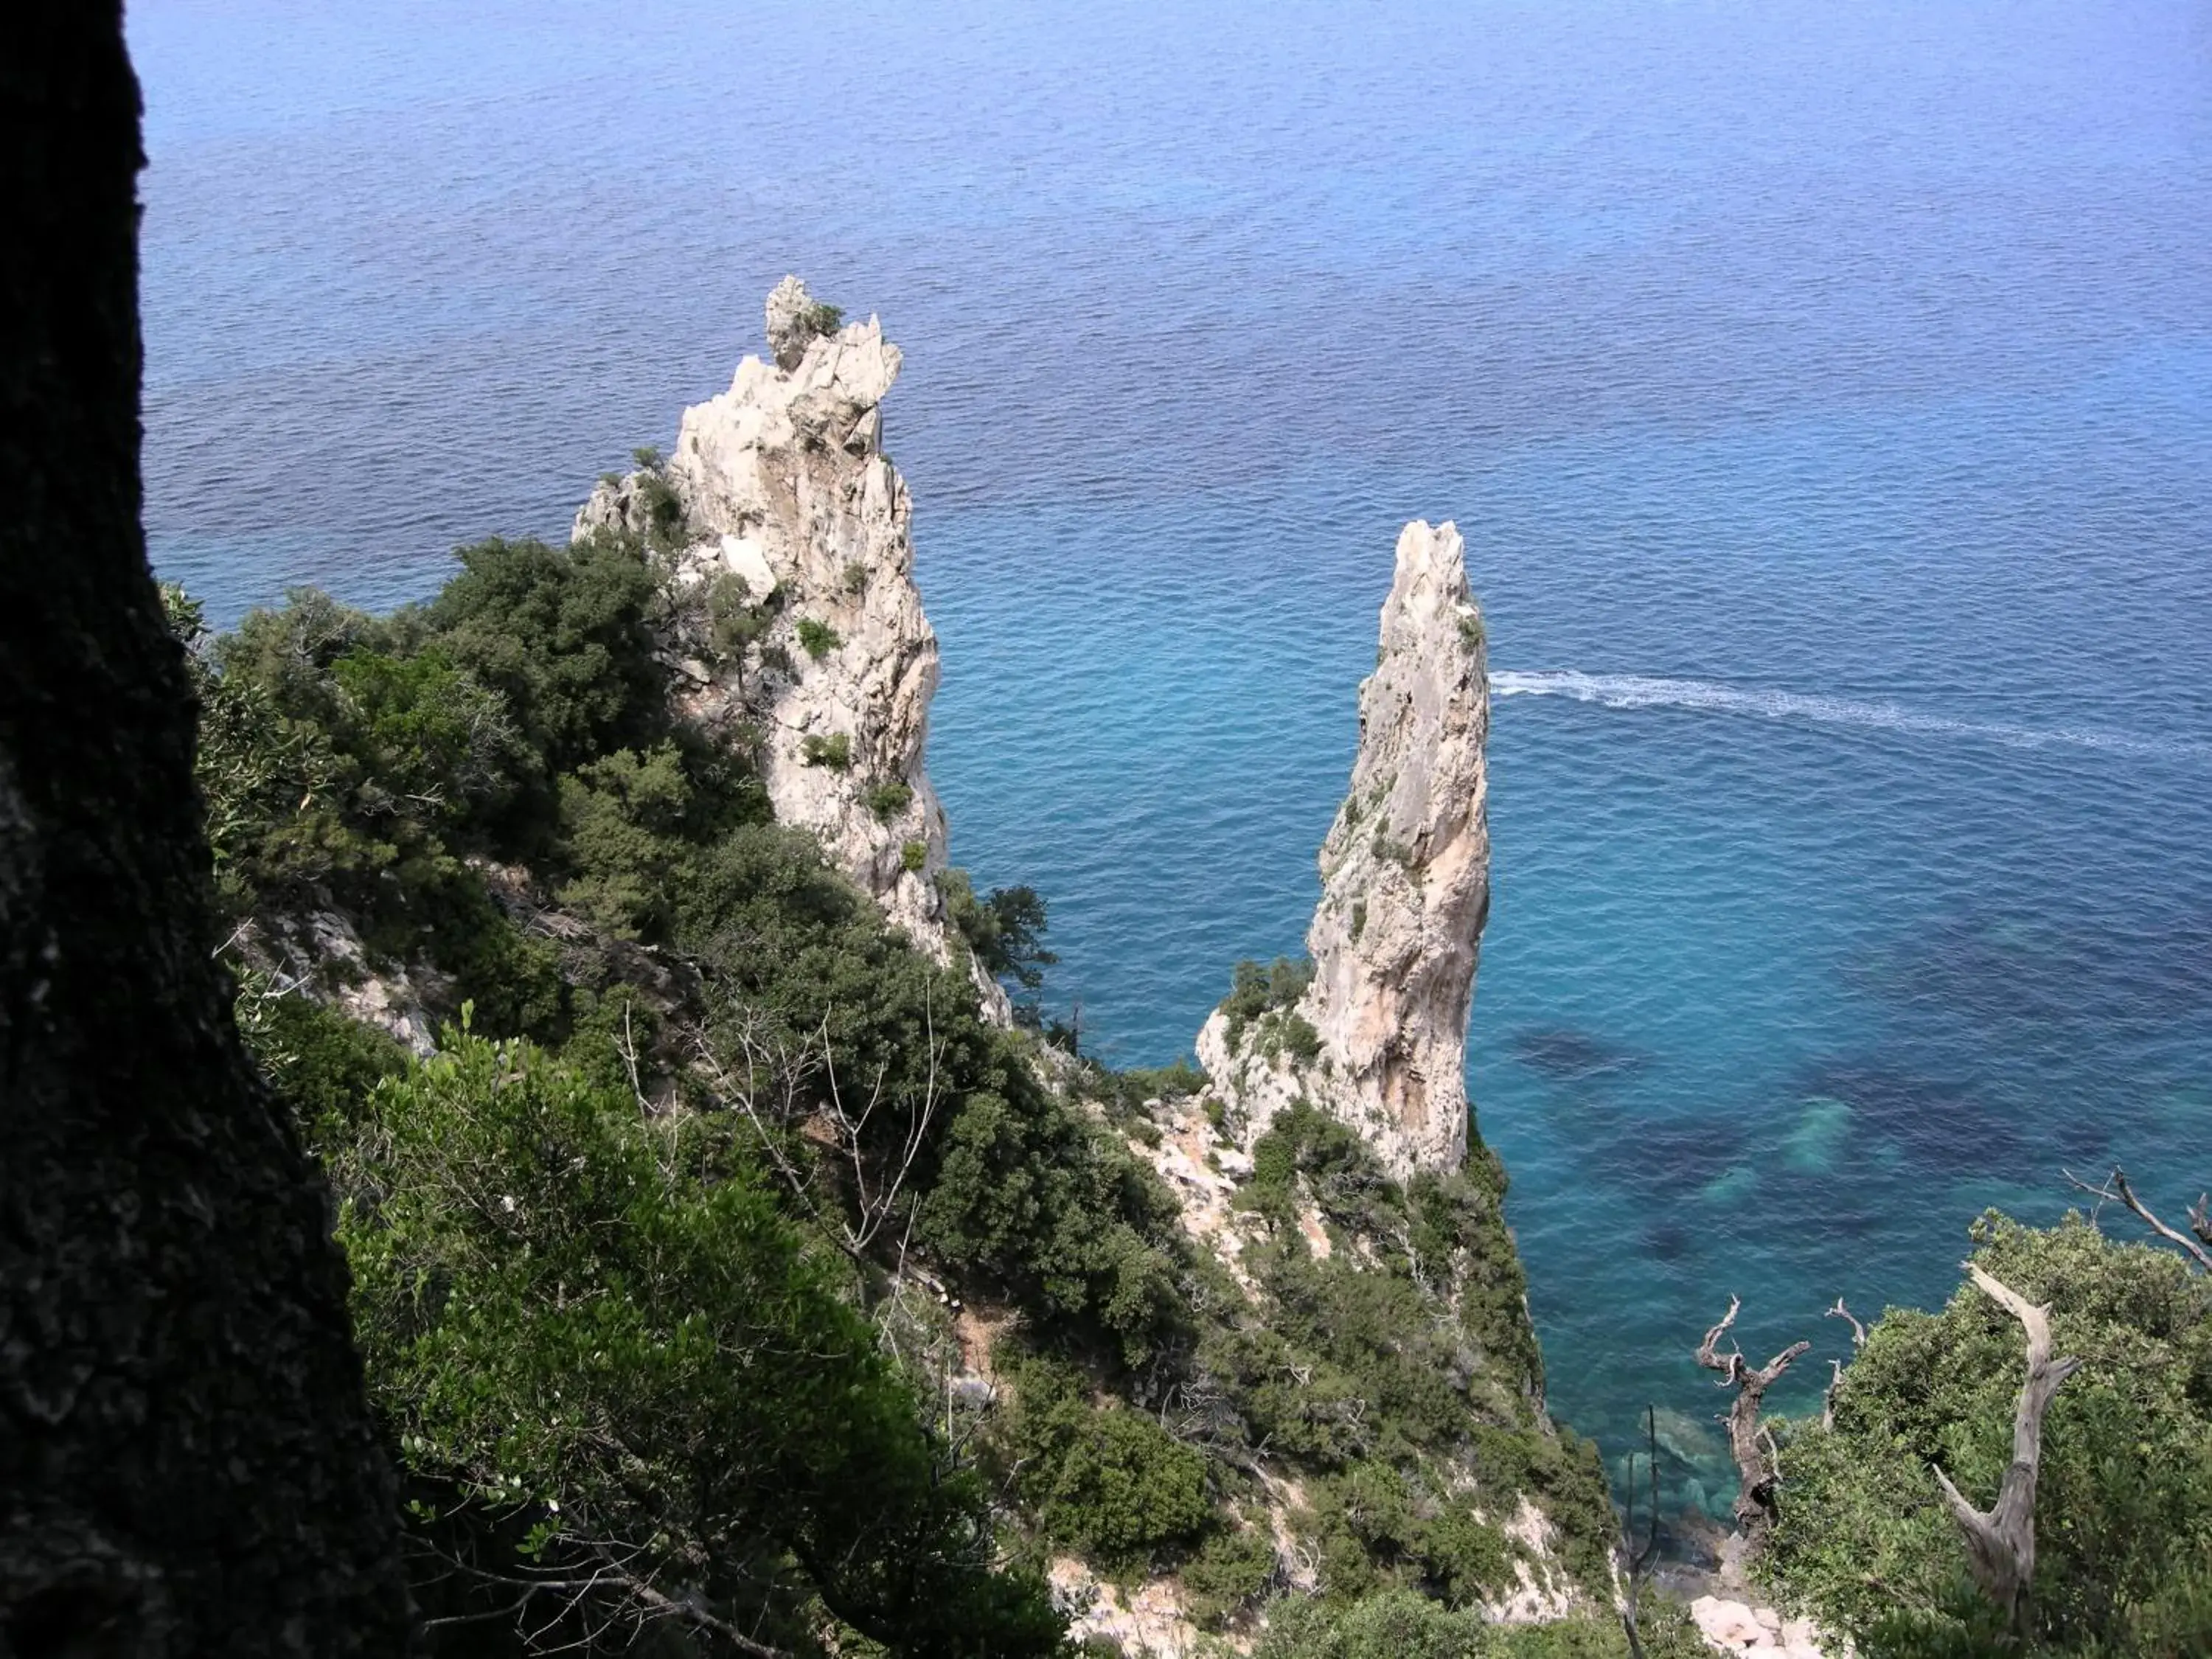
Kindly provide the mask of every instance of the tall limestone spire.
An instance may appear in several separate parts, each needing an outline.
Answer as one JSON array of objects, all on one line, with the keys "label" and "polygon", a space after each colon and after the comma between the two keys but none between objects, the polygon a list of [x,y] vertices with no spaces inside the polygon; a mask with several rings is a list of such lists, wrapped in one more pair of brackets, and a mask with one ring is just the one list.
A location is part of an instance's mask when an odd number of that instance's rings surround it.
[{"label": "tall limestone spire", "polygon": [[1319,853],[1323,892],[1307,936],[1314,978],[1291,1008],[1241,1021],[1218,1011],[1201,1032],[1197,1050],[1214,1085],[1255,1137],[1281,1109],[1302,1097],[1359,1130],[1394,1175],[1457,1168],[1466,1155],[1465,1038],[1489,890],[1485,745],[1489,714],[1483,619],[1468,589],[1462,541],[1453,525],[1407,524],[1397,541],[1395,582],[1382,610],[1378,665],[1359,690],[1360,739],[1348,793]]}]

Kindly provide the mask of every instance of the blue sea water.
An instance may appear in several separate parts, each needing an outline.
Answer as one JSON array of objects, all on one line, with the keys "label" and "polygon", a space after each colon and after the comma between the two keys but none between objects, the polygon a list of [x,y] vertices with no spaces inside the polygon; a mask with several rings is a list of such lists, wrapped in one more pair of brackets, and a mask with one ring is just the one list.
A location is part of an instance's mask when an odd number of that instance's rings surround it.
[{"label": "blue sea water", "polygon": [[1401,521],[1455,519],[1492,639],[1494,894],[1470,1042],[1480,1130],[1504,1154],[1558,1412],[1618,1450],[1648,1401],[1702,1417],[1716,1405],[1688,1353],[1735,1291],[1747,1348],[1815,1338],[1799,1402],[1843,1346],[1823,1308],[1942,1298],[1985,1204],[2046,1220],[2069,1201],[2062,1174],[2123,1160],[2169,1205],[2212,1178],[2212,15],[2193,0],[1379,0],[1370,4],[943,3],[323,4],[143,0],[129,20],[149,108],[144,262],[149,541],[156,564],[229,617],[302,581],[378,606],[434,591],[462,539],[562,530],[581,493],[757,349],[760,296],[789,269],[907,348],[888,443],[915,489],[921,576],[946,662],[930,754],[963,864],[1050,896],[1056,1001],[1110,1059],[1156,1064],[1183,1052],[1237,957],[1297,951]]}]

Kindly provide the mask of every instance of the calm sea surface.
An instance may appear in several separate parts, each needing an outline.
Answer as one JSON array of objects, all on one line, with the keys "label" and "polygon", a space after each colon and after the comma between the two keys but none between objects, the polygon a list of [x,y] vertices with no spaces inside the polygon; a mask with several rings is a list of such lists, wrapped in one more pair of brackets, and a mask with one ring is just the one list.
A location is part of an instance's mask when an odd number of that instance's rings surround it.
[{"label": "calm sea surface", "polygon": [[[558,534],[594,475],[657,443],[758,343],[760,297],[788,269],[854,313],[878,312],[908,354],[888,441],[915,490],[921,579],[946,662],[931,753],[961,860],[986,884],[1033,882],[1052,900],[1055,997],[1114,1060],[1161,1063],[1183,1052],[1237,957],[1297,951],[1402,520],[1456,520],[1492,637],[1494,889],[1469,1060],[1480,1130],[1504,1154],[1559,1410],[1618,1450],[1647,1400],[1704,1418],[1716,1404],[1688,1353],[1735,1291],[1748,1347],[1815,1337],[1808,1387],[1841,1346],[1821,1309],[1942,1297],[1983,1206],[2048,1219],[2065,1206],[2062,1170],[2121,1161],[2175,1205],[2212,1177],[2212,17],[2197,0],[1530,0],[1530,3],[1015,4],[141,3],[129,22],[146,94],[147,453],[153,557],[227,619],[303,581],[378,607],[433,592],[455,543],[491,532]],[[1718,1499],[1721,1466],[1674,1470],[1677,1498]]]}]

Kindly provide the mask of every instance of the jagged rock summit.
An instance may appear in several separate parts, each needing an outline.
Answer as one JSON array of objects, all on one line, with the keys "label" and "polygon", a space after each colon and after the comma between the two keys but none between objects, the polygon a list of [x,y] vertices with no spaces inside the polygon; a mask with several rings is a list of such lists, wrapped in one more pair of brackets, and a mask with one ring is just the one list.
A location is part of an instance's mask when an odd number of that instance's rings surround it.
[{"label": "jagged rock summit", "polygon": [[[852,325],[787,276],[766,301],[766,334],[773,361],[745,356],[727,391],[684,412],[674,453],[663,465],[602,483],[578,514],[573,534],[579,539],[605,526],[653,534],[657,508],[680,507],[672,587],[679,601],[671,647],[688,685],[678,700],[687,715],[756,746],[777,821],[814,831],[828,855],[932,955],[949,960],[952,939],[937,878],[946,866],[947,821],[923,766],[929,705],[939,680],[939,648],[915,580],[908,486],[882,451],[881,403],[896,379],[902,358],[874,318]],[[1006,1018],[1004,991],[978,971],[987,1008]]]},{"label": "jagged rock summit", "polygon": [[1454,526],[1413,521],[1397,539],[1394,584],[1382,610],[1378,665],[1359,690],[1360,738],[1348,793],[1319,854],[1323,890],[1306,939],[1314,975],[1291,1006],[1241,1018],[1226,1007],[1212,1015],[1198,1038],[1198,1057],[1249,1139],[1263,1133],[1275,1114],[1302,1097],[1359,1130],[1395,1176],[1459,1167],[1468,1150],[1465,1042],[1481,930],[1489,902],[1485,745],[1489,715],[1483,618],[1468,588],[1463,542]]}]

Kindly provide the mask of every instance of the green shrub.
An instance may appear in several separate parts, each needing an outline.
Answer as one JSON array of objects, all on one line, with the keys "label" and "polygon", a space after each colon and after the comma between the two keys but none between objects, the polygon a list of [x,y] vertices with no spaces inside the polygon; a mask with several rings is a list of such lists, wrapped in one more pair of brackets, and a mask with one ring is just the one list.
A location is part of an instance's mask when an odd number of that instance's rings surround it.
[{"label": "green shrub", "polygon": [[1048,904],[1032,887],[1022,886],[994,889],[979,901],[966,871],[947,868],[938,878],[951,919],[984,969],[996,977],[1012,980],[1024,990],[1035,991],[1042,983],[1042,969],[1057,963],[1058,957],[1041,942],[1048,926]]},{"label": "green shrub", "polygon": [[902,846],[902,867],[908,873],[921,873],[926,867],[928,851],[927,843],[920,840],[909,840]]},{"label": "green shrub", "polygon": [[616,748],[647,746],[667,726],[666,672],[656,659],[649,621],[659,596],[658,580],[635,550],[597,538],[559,550],[537,542],[493,539],[459,550],[460,570],[420,619],[448,659],[479,683],[501,693],[521,735],[538,758],[544,794],[551,796],[551,777]]},{"label": "green shrub", "polygon": [[[2087,1362],[2057,1394],[2045,1419],[2039,1480],[2033,1653],[2160,1654],[2212,1652],[2212,1285],[2166,1249],[2110,1241],[2077,1215],[2049,1230],[2029,1230],[1993,1213],[1974,1224],[1975,1261],[2029,1301],[2050,1304],[2055,1346]],[[1941,1465],[1972,1501],[1988,1503],[2011,1455],[2011,1421],[2024,1364],[2020,1325],[1970,1283],[1939,1313],[1893,1309],[1883,1314],[1837,1389],[1832,1432],[1807,1422],[1788,1431],[1781,1451],[1786,1498],[1763,1566],[1778,1592],[1806,1603],[1869,1654],[1988,1651],[1972,1600],[1955,1595],[1966,1567],[1962,1541],[1940,1500],[1929,1465]]]},{"label": "green shrub", "polygon": [[304,1135],[326,1139],[343,1133],[359,1104],[382,1081],[404,1074],[410,1057],[405,1048],[378,1030],[353,1019],[300,992],[276,995],[264,985],[241,988],[239,1024],[259,1063]]},{"label": "green shrub", "polygon": [[800,645],[811,659],[818,662],[843,642],[831,625],[814,618],[802,617],[795,623],[795,633]]},{"label": "green shrub", "polygon": [[1276,1584],[1278,1570],[1273,1542],[1264,1522],[1248,1527],[1226,1526],[1213,1532],[1194,1554],[1181,1566],[1179,1576],[1190,1617],[1201,1626],[1213,1628],[1251,1612]]},{"label": "green shrub", "polygon": [[1093,1406],[1075,1371],[1048,1360],[1032,1357],[1010,1370],[1013,1403],[1000,1432],[1000,1453],[1047,1540],[1116,1571],[1140,1571],[1151,1565],[1162,1551],[1193,1543],[1212,1519],[1204,1456],[1170,1437],[1151,1417],[1120,1405]]},{"label": "green shrub", "polygon": [[[626,1092],[605,1092],[534,1049],[459,1036],[447,1054],[378,1084],[350,1124],[325,1116],[319,1142],[343,1200],[338,1231],[353,1268],[355,1321],[374,1403],[394,1428],[416,1492],[415,1525],[452,1550],[454,1533],[526,1529],[528,1555],[580,1579],[608,1558],[783,1644],[810,1644],[814,1609],[897,1650],[1051,1652],[1060,1632],[1039,1580],[995,1571],[982,1491],[921,1427],[918,1405],[838,1291],[845,1270],[806,1243],[748,1164],[728,1115],[644,1121]],[[418,1588],[434,1608],[469,1589],[470,1571],[436,1562]],[[617,1575],[586,1595],[592,1617],[618,1613],[630,1595]]]},{"label": "green shrub", "polygon": [[749,648],[762,638],[776,611],[773,595],[767,604],[755,604],[747,583],[732,573],[718,574],[705,592],[708,650],[718,662],[741,662]]},{"label": "green shrub", "polygon": [[665,938],[673,918],[675,888],[693,853],[682,834],[694,800],[691,786],[673,744],[662,744],[644,755],[621,749],[560,779],[562,861],[572,873],[558,892],[561,903],[617,937],[657,940]]},{"label": "green shrub", "polygon": [[1278,957],[1270,968],[1251,960],[1238,961],[1234,969],[1231,992],[1218,1006],[1228,1017],[1228,1043],[1232,1052],[1240,1048],[1247,1024],[1270,1012],[1295,1006],[1312,981],[1312,963]]},{"label": "green shrub", "polygon": [[[1268,1629],[1254,1650],[1254,1659],[1626,1659],[1630,1650],[1620,1621],[1603,1613],[1584,1613],[1537,1626],[1492,1626],[1477,1609],[1451,1610],[1407,1589],[1389,1589],[1347,1607],[1288,1595],[1268,1604]],[[1708,1659],[1711,1652],[1681,1607],[1648,1593],[1639,1629],[1648,1659]]]},{"label": "green shrub", "polygon": [[879,783],[870,789],[866,799],[870,810],[880,819],[889,820],[903,814],[914,800],[914,789],[904,781],[893,780]]},{"label": "green shrub", "polygon": [[802,758],[806,765],[821,766],[841,771],[849,769],[852,758],[851,736],[842,732],[828,735],[807,734],[802,741]]}]

